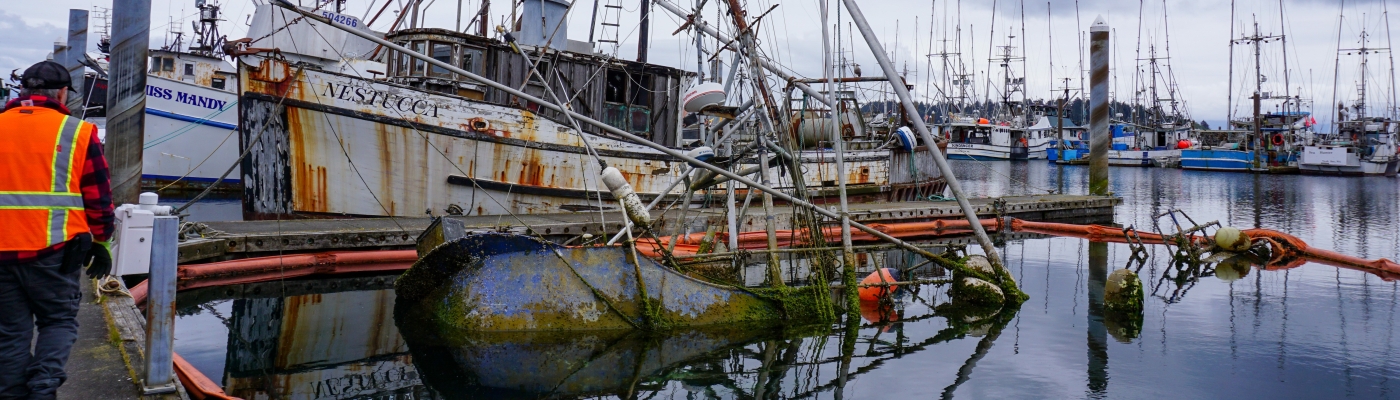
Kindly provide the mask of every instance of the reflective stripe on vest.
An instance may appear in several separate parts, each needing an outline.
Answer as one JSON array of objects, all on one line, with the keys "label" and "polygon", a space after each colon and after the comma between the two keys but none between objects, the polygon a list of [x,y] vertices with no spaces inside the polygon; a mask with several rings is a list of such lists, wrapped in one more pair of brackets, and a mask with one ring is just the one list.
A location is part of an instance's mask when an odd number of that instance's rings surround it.
[{"label": "reflective stripe on vest", "polygon": [[74,170],[74,157],[85,156],[78,154],[80,131],[82,120],[65,116],[55,136],[53,158],[49,164],[51,180],[50,192],[20,191],[0,191],[0,210],[47,210],[47,245],[52,246],[67,240],[70,212],[83,210],[84,206],[81,192],[70,191],[70,185],[80,172]]}]

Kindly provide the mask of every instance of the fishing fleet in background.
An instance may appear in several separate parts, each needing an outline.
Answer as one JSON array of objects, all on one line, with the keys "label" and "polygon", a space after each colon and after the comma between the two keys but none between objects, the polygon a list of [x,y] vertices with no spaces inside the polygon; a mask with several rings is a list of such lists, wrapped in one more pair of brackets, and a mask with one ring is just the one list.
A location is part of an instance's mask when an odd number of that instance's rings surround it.
[{"label": "fishing fleet in background", "polygon": [[[247,39],[230,40],[219,34],[220,9],[218,3],[198,0],[199,16],[189,37],[172,27],[163,46],[149,51],[142,186],[197,189],[214,184],[243,194],[245,219],[339,215],[379,216],[571,212],[608,208],[601,175],[590,166],[599,162],[616,169],[641,198],[710,202],[735,189],[746,205],[750,190],[693,168],[679,159],[490,88],[470,78],[288,13],[266,4],[254,8]],[[1051,100],[1032,100],[1028,94],[1024,35],[1009,35],[994,49],[987,77],[980,78],[961,60],[961,40],[942,40],[930,59],[943,59],[941,75],[931,72],[922,115],[911,116],[887,99],[865,97],[861,84],[885,85],[883,78],[863,78],[850,49],[835,51],[834,77],[806,79],[764,64],[786,88],[733,82],[755,72],[717,57],[695,63],[695,71],[616,57],[617,40],[608,40],[608,19],[588,42],[569,39],[562,26],[569,4],[556,0],[527,0],[514,30],[474,23],[475,29],[444,29],[422,26],[415,17],[380,34],[352,15],[318,9],[330,19],[547,100],[563,94],[574,110],[611,126],[821,202],[837,198],[835,132],[840,132],[851,201],[910,201],[944,196],[943,172],[919,154],[930,150],[909,126],[918,117],[930,125],[949,159],[988,161],[1044,160],[1060,164],[1086,164],[1090,145],[1083,75],[1076,89],[1068,76]],[[1213,171],[1395,176],[1400,163],[1396,107],[1375,106],[1367,96],[1370,45],[1363,29],[1356,49],[1338,49],[1339,65],[1354,65],[1362,71],[1354,98],[1337,102],[1332,126],[1318,126],[1311,101],[1289,82],[1287,37],[1264,34],[1255,21],[1251,32],[1232,35],[1228,122],[1214,130],[1192,119],[1169,64],[1170,53],[1149,42],[1133,69],[1131,101],[1111,101],[1109,165]],[[102,22],[99,51],[83,52],[85,104],[79,115],[103,125],[108,23]],[[1281,46],[1282,60],[1261,60],[1261,47]],[[667,1],[655,2],[663,9],[684,18],[685,11]],[[1237,103],[1247,104],[1251,111],[1235,113]],[[1263,67],[1283,69],[1266,75]]]}]

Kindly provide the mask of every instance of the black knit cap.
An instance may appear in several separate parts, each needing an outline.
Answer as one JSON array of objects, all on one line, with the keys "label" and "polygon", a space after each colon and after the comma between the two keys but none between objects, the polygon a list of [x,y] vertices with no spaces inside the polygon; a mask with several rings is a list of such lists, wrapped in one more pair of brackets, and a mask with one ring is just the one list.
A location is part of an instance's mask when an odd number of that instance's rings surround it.
[{"label": "black knit cap", "polygon": [[62,89],[66,88],[72,90],[71,78],[68,70],[58,63],[51,61],[43,61],[33,65],[26,70],[21,77],[21,83],[23,88],[30,89]]}]

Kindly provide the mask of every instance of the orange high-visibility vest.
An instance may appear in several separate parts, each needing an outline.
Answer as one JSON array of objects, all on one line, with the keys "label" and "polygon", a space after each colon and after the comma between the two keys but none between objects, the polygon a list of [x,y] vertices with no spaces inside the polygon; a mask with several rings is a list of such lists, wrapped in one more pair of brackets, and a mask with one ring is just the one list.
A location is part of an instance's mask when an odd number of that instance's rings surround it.
[{"label": "orange high-visibility vest", "polygon": [[49,247],[89,232],[80,187],[80,179],[93,129],[87,123],[54,110],[42,107],[18,107],[0,114],[0,231],[0,251],[33,251]]}]

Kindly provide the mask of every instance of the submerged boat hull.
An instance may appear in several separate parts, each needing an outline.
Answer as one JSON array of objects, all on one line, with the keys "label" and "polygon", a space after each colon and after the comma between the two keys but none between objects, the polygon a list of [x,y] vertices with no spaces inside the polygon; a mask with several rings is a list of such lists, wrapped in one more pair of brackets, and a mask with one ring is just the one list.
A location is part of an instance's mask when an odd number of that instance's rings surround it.
[{"label": "submerged boat hull", "polygon": [[566,247],[520,235],[489,233],[450,239],[428,251],[396,283],[397,302],[415,307],[414,313],[444,328],[481,332],[518,331],[561,331],[614,329],[630,329],[658,322],[671,326],[699,326],[723,324],[772,322],[780,315],[776,305],[749,292],[699,281],[648,259],[633,260],[625,247]]}]

